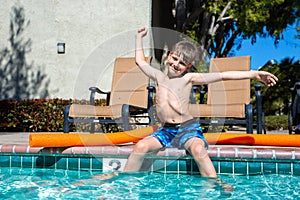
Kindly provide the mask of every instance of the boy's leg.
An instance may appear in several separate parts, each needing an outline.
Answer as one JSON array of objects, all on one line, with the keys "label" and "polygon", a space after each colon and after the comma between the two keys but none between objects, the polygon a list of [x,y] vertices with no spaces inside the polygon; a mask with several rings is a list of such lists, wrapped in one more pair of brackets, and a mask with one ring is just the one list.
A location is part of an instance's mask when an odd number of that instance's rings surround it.
[{"label": "boy's leg", "polygon": [[154,137],[150,136],[139,141],[134,147],[134,148],[127,161],[124,168],[124,172],[134,172],[139,171],[142,165],[144,158],[146,155],[146,154],[152,152],[150,153],[156,152],[163,147],[161,143]]},{"label": "boy's leg", "polygon": [[[155,152],[160,151],[158,150],[162,148],[162,144],[155,138],[151,136],[150,136],[139,141],[135,146],[126,163],[124,168],[124,172],[134,172],[139,171],[142,165],[145,155],[150,152]],[[116,176],[120,173],[117,172],[112,172],[114,173],[105,174],[101,174],[93,176],[95,178],[102,180],[106,180]]]},{"label": "boy's leg", "polygon": [[203,140],[199,138],[191,138],[185,143],[184,147],[190,152],[197,164],[201,174],[203,176],[214,178],[217,182],[226,192],[230,192],[234,190],[235,189],[231,185],[221,181],[217,176],[215,169],[210,158],[209,157],[205,147],[205,144]]},{"label": "boy's leg", "polygon": [[185,149],[187,149],[193,157],[197,164],[201,174],[203,176],[209,177],[216,178],[217,176],[215,169],[209,156],[205,147],[205,144],[203,140],[202,139],[193,137],[194,138],[189,139],[184,145]]}]

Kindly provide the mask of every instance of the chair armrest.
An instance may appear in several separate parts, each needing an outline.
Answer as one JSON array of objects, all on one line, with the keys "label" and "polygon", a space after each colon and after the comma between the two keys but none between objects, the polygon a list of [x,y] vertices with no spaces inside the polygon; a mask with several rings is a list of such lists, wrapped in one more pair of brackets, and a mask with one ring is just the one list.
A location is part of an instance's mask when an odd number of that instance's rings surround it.
[{"label": "chair armrest", "polygon": [[90,87],[89,90],[91,91],[90,96],[90,105],[95,105],[95,94],[97,93],[102,94],[106,94],[106,105],[109,105],[110,97],[111,92],[105,92],[96,87]]},{"label": "chair armrest", "polygon": [[300,82],[296,82],[294,86],[294,90],[298,91],[297,92],[297,94],[299,90],[300,92]]},{"label": "chair armrest", "polygon": [[148,86],[147,87],[148,91],[151,92],[155,92],[155,87],[150,85]]}]

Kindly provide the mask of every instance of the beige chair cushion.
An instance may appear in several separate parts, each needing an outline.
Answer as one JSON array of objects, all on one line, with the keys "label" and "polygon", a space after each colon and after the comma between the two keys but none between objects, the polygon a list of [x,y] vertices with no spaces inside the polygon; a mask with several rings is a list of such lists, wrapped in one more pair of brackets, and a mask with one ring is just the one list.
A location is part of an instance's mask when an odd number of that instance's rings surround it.
[{"label": "beige chair cushion", "polygon": [[240,118],[244,118],[245,116],[245,104],[219,104],[214,105],[210,104],[190,104],[189,106],[189,110],[192,116],[197,117],[225,117]]},{"label": "beige chair cushion", "polygon": [[86,105],[72,104],[70,108],[69,115],[71,117],[83,117],[81,118],[88,117],[101,117],[105,118],[107,117],[115,119],[116,118],[120,118],[121,116],[122,105],[104,106],[98,106]]},{"label": "beige chair cushion", "polygon": [[[207,104],[202,104],[190,105],[190,111],[194,117],[228,117],[245,118],[245,105],[250,103],[251,99],[250,94],[250,79],[244,80],[232,80],[222,81],[214,83],[208,84]],[[210,59],[210,67],[209,72],[213,73],[213,72],[236,71],[250,71],[250,56],[241,56],[239,57],[217,58]]]}]

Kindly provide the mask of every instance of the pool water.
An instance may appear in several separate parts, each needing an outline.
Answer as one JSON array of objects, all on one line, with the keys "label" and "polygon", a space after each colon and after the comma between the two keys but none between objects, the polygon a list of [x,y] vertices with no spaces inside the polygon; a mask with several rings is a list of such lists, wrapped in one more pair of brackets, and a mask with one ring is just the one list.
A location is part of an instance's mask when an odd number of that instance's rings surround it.
[{"label": "pool water", "polygon": [[18,168],[0,168],[0,199],[45,199],[49,200],[54,199],[86,199],[177,199],[281,199],[297,199],[300,195],[300,177],[291,175],[281,175],[275,174],[248,176],[228,175],[220,175],[221,179],[235,188],[233,192],[226,192],[221,186],[211,179],[201,177],[198,175],[176,174],[150,173],[121,174],[109,180],[100,180],[93,177],[98,172],[82,171]]}]

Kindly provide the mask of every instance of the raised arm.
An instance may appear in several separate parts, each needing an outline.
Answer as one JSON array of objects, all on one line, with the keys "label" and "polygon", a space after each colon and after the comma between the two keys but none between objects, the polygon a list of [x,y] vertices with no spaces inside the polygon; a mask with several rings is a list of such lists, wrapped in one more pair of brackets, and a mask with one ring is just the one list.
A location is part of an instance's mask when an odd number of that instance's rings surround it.
[{"label": "raised arm", "polygon": [[146,63],[143,47],[143,37],[147,35],[147,29],[145,28],[141,28],[143,29],[139,29],[137,35],[136,33],[135,54],[135,59],[138,66],[142,66],[147,65],[147,61]]},{"label": "raised arm", "polygon": [[251,79],[256,79],[261,82],[268,86],[274,86],[278,80],[278,78],[274,75],[268,72],[264,71],[225,71],[227,72],[215,73],[190,73],[185,76],[190,79],[190,81],[194,84],[207,84],[220,81],[223,80],[230,80]]},{"label": "raised arm", "polygon": [[146,61],[143,48],[143,36],[144,38],[147,34],[147,29],[145,28],[141,28],[143,29],[139,29],[137,35],[136,33],[135,54],[135,59],[136,63],[143,72],[144,73],[149,77],[154,80],[156,76],[157,73],[160,73],[160,71],[150,66]]}]

